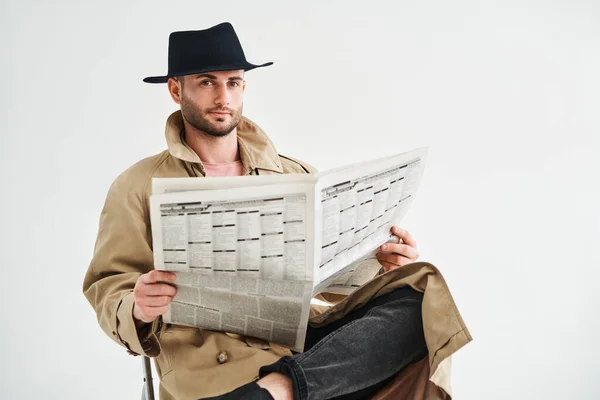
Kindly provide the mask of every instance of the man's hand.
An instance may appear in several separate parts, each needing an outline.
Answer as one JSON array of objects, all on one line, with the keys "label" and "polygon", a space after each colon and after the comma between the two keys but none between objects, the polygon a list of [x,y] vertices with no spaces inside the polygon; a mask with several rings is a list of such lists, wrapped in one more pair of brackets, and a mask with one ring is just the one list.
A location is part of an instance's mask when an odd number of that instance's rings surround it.
[{"label": "man's hand", "polygon": [[136,320],[146,323],[150,323],[163,314],[167,312],[169,305],[176,293],[176,288],[164,282],[175,282],[176,276],[174,273],[163,271],[154,270],[139,277],[134,288],[134,295],[135,301],[133,311],[133,315]]},{"label": "man's hand", "polygon": [[407,231],[394,226],[392,229],[392,233],[399,238],[399,243],[387,243],[381,246],[380,251],[377,255],[377,259],[383,267],[385,272],[395,269],[414,262],[418,259],[419,255],[417,248],[416,242],[410,233]]}]

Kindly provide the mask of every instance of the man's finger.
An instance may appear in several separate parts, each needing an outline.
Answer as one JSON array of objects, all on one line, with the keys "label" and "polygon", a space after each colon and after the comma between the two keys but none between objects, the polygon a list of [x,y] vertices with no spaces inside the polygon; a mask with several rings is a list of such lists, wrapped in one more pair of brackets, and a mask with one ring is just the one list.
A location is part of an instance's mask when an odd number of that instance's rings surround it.
[{"label": "man's finger", "polygon": [[174,273],[166,271],[153,270],[141,276],[142,282],[147,284],[159,282],[175,282],[176,276]]},{"label": "man's finger", "polygon": [[143,291],[143,295],[148,296],[168,296],[172,297],[175,296],[177,291],[175,287],[167,284],[161,283],[156,283],[154,284],[146,285]]},{"label": "man's finger", "polygon": [[146,296],[141,298],[140,297],[138,304],[145,307],[160,307],[168,305],[172,300],[173,298],[169,296]]},{"label": "man's finger", "polygon": [[393,264],[391,264],[387,262],[381,262],[381,264],[383,267],[385,272],[389,272],[391,270],[398,268],[400,268],[400,266]]},{"label": "man's finger", "polygon": [[398,265],[386,262],[380,262],[380,263],[384,269],[385,272],[389,272],[389,271],[403,267],[403,266],[411,263],[412,262],[407,262],[403,265]]},{"label": "man's finger", "polygon": [[144,307],[143,314],[150,319],[154,319],[159,316],[165,314],[168,310],[168,304],[167,306],[155,307]]},{"label": "man's finger", "polygon": [[411,259],[415,260],[419,258],[419,254],[417,249],[406,244],[387,243],[381,246],[381,250],[386,253],[399,254]]},{"label": "man's finger", "polygon": [[415,259],[406,257],[396,253],[387,254],[383,253],[379,253],[378,257],[377,258],[380,263],[385,262],[396,265],[401,266],[407,265],[407,264],[415,262]]},{"label": "man's finger", "polygon": [[417,244],[414,238],[407,230],[395,226],[393,227],[392,228],[392,233],[396,236],[401,239],[402,242],[412,247],[416,248]]}]

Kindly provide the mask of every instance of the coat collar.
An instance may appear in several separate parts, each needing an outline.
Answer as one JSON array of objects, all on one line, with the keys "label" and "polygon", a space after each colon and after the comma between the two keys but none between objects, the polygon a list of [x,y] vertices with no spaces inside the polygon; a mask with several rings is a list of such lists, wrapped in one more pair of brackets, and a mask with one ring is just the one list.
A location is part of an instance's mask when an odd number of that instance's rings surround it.
[{"label": "coat collar", "polygon": [[[242,163],[247,170],[260,169],[283,173],[283,168],[277,150],[271,141],[262,129],[249,119],[242,117],[238,125],[237,130],[238,144]],[[172,156],[188,162],[202,164],[200,159],[196,153],[188,146],[182,138],[184,130],[183,117],[179,110],[170,115],[166,123],[165,135],[169,151]]]}]

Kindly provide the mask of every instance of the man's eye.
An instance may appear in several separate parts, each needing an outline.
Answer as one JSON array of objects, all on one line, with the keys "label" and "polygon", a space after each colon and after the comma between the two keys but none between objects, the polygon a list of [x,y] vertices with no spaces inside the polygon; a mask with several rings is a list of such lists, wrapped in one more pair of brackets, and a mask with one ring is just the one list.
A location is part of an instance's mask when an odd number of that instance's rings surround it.
[{"label": "man's eye", "polygon": [[212,82],[207,80],[203,81],[202,80],[200,84],[203,86],[208,86],[212,85]]},{"label": "man's eye", "polygon": [[239,82],[233,81],[231,81],[230,84],[230,86],[235,87],[236,87],[240,86]]}]

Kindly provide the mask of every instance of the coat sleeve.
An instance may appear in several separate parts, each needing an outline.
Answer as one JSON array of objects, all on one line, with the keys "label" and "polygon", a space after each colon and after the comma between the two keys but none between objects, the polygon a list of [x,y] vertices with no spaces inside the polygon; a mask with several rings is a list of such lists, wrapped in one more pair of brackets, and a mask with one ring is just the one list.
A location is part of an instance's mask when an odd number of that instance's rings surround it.
[{"label": "coat sleeve", "polygon": [[92,259],[84,280],[83,289],[84,294],[96,312],[99,324],[106,334],[116,342],[126,348],[130,354],[136,355],[141,354],[152,357],[158,355],[159,351],[158,341],[156,335],[160,318],[150,325],[146,325],[138,332],[132,315],[134,302],[133,289],[139,276],[154,269],[147,194],[146,189],[149,183],[149,178],[141,180],[132,179],[134,174],[129,170],[116,179],[109,190],[100,218],[98,234]]}]

